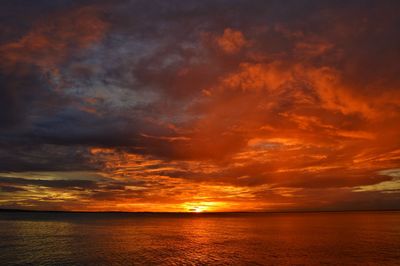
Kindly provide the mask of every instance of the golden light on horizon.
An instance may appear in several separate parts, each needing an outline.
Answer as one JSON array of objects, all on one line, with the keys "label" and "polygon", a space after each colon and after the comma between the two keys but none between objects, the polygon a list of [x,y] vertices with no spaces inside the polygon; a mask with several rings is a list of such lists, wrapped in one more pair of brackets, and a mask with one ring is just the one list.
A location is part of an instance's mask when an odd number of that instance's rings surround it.
[{"label": "golden light on horizon", "polygon": [[[206,8],[195,16],[186,12],[202,4],[177,6],[183,16],[154,16],[149,29],[139,15],[137,23],[129,18],[117,20],[104,15],[102,9],[118,13],[132,8],[111,7],[100,1],[92,6],[79,5],[57,12],[47,12],[40,16],[32,9],[32,21],[4,21],[5,35],[0,44],[0,203],[2,208],[57,210],[153,212],[209,212],[377,208],[390,209],[398,205],[400,154],[400,81],[398,75],[399,54],[397,49],[398,16],[390,11],[384,19],[367,19],[372,13],[383,14],[392,8],[382,4],[356,11],[354,16],[344,15],[350,10],[334,7],[326,17],[324,12],[315,13],[318,19],[308,15],[313,9],[307,10],[304,19],[274,16],[257,19],[260,4],[251,4],[245,12],[241,6],[224,20]],[[256,6],[255,13],[241,16]],[[130,0],[116,5],[129,6]],[[334,13],[341,19],[331,20]],[[274,10],[275,4],[265,10]]]},{"label": "golden light on horizon", "polygon": [[200,203],[187,203],[183,205],[184,212],[193,213],[200,213],[208,210],[206,206],[205,206]]},{"label": "golden light on horizon", "polygon": [[222,202],[202,201],[198,201],[194,202],[187,202],[181,205],[184,212],[194,213],[211,212],[219,212],[229,210],[229,203],[227,202]]}]

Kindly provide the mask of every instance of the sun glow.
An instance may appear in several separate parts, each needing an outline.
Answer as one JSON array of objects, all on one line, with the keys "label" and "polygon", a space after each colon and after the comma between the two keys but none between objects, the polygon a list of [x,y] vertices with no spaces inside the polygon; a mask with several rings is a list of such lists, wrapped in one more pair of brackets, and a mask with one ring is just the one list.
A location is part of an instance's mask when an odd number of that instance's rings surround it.
[{"label": "sun glow", "polygon": [[187,212],[196,213],[201,213],[207,210],[208,209],[204,206],[192,206],[187,208]]},{"label": "sun glow", "polygon": [[196,213],[200,213],[204,211],[200,208],[195,208],[194,211]]},{"label": "sun glow", "polygon": [[211,212],[220,211],[224,211],[226,207],[226,203],[224,202],[215,202],[201,201],[197,201],[195,202],[187,202],[182,205],[182,209],[184,209],[186,213],[187,212],[194,213]]}]

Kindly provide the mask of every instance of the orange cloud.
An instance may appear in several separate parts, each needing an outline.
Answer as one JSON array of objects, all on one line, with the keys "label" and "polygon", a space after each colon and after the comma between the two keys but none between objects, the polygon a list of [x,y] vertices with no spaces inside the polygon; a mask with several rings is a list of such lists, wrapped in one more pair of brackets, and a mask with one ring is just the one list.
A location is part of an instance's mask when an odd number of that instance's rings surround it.
[{"label": "orange cloud", "polygon": [[92,44],[100,40],[104,35],[108,25],[99,16],[99,10],[95,7],[86,7],[60,14],[54,14],[41,20],[32,27],[32,30],[15,42],[7,43],[0,46],[0,52],[2,55],[2,66],[6,68],[14,67],[15,65],[20,63],[36,65],[44,69],[49,70],[66,59],[71,52],[88,47]]},{"label": "orange cloud", "polygon": [[226,53],[229,54],[233,54],[238,52],[245,46],[249,43],[245,38],[242,32],[228,28],[226,30],[225,28],[223,35],[216,38],[217,45]]}]

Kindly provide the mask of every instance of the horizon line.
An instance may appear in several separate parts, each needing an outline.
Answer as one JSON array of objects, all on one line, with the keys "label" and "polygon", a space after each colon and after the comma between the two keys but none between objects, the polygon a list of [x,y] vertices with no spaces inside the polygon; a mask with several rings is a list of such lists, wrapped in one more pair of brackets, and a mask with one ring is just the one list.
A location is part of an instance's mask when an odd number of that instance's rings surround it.
[{"label": "horizon line", "polygon": [[192,215],[213,214],[266,214],[305,213],[328,213],[351,212],[400,212],[400,208],[396,209],[364,209],[342,210],[309,210],[275,211],[218,211],[188,212],[184,212],[170,211],[172,212],[165,211],[161,212],[157,211],[89,211],[67,210],[38,210],[20,209],[16,209],[0,208],[0,212],[23,212],[30,213],[28,212],[37,213],[68,213],[97,214],[95,213],[102,214],[112,213],[119,214],[117,213],[124,214],[188,214]]}]

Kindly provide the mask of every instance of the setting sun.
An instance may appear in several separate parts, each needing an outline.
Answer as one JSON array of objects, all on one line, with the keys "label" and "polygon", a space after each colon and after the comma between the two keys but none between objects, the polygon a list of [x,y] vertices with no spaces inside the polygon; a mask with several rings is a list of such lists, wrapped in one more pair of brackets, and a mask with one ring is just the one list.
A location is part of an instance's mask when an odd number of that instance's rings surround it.
[{"label": "setting sun", "polygon": [[194,211],[196,213],[200,213],[204,211],[199,207],[197,208],[195,208]]}]

